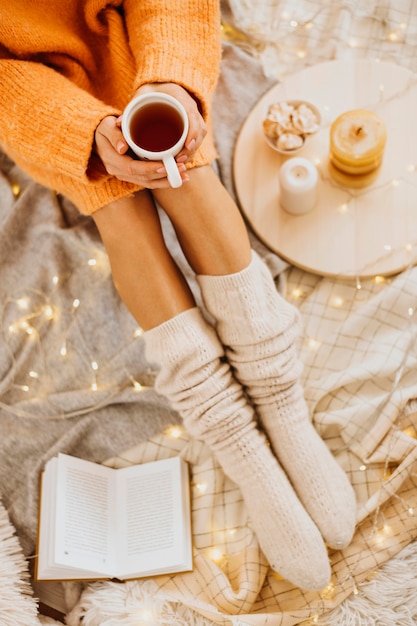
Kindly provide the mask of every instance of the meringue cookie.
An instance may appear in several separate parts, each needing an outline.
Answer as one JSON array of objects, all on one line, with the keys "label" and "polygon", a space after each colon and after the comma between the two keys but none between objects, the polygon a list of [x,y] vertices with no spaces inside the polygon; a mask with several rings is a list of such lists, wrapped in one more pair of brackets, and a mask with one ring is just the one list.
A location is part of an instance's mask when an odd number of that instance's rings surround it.
[{"label": "meringue cookie", "polygon": [[307,104],[302,104],[296,108],[292,115],[292,121],[295,127],[299,131],[304,134],[309,134],[313,133],[317,131],[319,127],[318,121],[315,113]]},{"label": "meringue cookie", "polygon": [[304,141],[303,137],[299,135],[292,133],[282,133],[278,138],[276,144],[279,150],[294,150],[299,148],[303,145]]}]

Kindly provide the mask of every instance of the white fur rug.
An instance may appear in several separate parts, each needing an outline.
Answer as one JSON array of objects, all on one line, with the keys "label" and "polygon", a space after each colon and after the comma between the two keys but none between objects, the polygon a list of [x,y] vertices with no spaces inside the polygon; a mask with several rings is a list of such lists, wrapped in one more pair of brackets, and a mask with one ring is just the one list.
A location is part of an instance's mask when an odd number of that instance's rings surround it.
[{"label": "white fur rug", "polygon": [[24,557],[14,529],[10,522],[7,512],[0,502],[0,626],[45,626],[59,623],[49,618],[38,616],[38,608],[37,603],[33,597],[29,581],[28,565]]},{"label": "white fur rug", "polygon": [[[302,625],[337,626],[415,626],[417,622],[417,541],[410,544],[381,568],[370,581],[359,585],[357,591],[332,611],[320,617],[313,617]],[[149,580],[139,586],[133,582],[122,585],[114,583],[100,582],[87,586],[79,602],[67,617],[67,626],[114,626],[122,624],[128,626],[213,626],[213,622],[177,603],[172,601]],[[230,623],[236,626],[245,626],[245,622],[236,617]],[[270,625],[278,624],[273,616]]]}]

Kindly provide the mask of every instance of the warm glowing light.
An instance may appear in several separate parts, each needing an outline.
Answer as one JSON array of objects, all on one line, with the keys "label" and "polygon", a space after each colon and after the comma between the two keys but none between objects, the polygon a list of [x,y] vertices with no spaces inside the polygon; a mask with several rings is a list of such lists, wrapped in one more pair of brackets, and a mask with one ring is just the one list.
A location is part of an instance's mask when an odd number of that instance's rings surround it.
[{"label": "warm glowing light", "polygon": [[385,282],[385,278],[383,276],[377,275],[373,278],[373,279],[376,284],[381,284]]},{"label": "warm glowing light", "polygon": [[180,438],[182,434],[182,429],[178,426],[170,426],[165,432],[167,435],[173,438]]},{"label": "warm glowing light", "polygon": [[408,311],[408,315],[411,316],[414,314],[414,309],[411,307],[409,307],[407,313]]},{"label": "warm glowing light", "polygon": [[67,348],[66,344],[63,344],[60,350],[60,355],[62,356],[66,356],[67,354]]},{"label": "warm glowing light", "polygon": [[313,338],[310,338],[308,341],[308,347],[313,350],[317,349],[320,345],[320,342]]},{"label": "warm glowing light", "polygon": [[78,308],[80,305],[80,301],[77,297],[75,300],[74,298],[72,305],[74,309]]},{"label": "warm glowing light", "polygon": [[98,386],[96,382],[93,382],[91,385],[91,389],[92,391],[96,391],[98,390]]},{"label": "warm glowing light", "polygon": [[332,301],[332,305],[335,307],[340,307],[342,306],[344,302],[343,298],[342,298],[338,296],[336,297],[334,297]]},{"label": "warm glowing light", "polygon": [[359,468],[360,471],[365,471],[367,468],[367,466],[365,465],[361,465]]},{"label": "warm glowing light", "polygon": [[299,288],[295,288],[292,292],[292,296],[296,298],[298,298],[302,296],[302,290]]},{"label": "warm glowing light", "polygon": [[157,617],[157,616],[154,611],[148,608],[144,607],[143,607],[138,610],[138,617],[140,621],[144,623],[148,623],[152,624],[156,623]]},{"label": "warm glowing light", "polygon": [[196,489],[202,494],[204,494],[206,491],[208,486],[207,483],[197,483],[196,485]]},{"label": "warm glowing light", "polygon": [[13,183],[11,186],[12,194],[13,192],[14,197],[18,197],[21,191],[21,190],[20,186],[16,183]]},{"label": "warm glowing light", "polygon": [[411,426],[408,427],[404,429],[403,430],[402,432],[406,435],[413,438],[417,438],[417,433],[415,427],[411,425]]},{"label": "warm glowing light", "polygon": [[291,20],[290,22],[290,26],[294,28],[297,28],[298,24],[299,23],[295,20]]},{"label": "warm glowing light", "polygon": [[55,313],[53,308],[49,305],[47,305],[44,309],[44,313],[48,320],[49,319],[53,319]]},{"label": "warm glowing light", "polygon": [[25,331],[28,335],[32,335],[34,333],[34,329],[33,327],[29,325],[27,321],[23,321],[21,324],[21,326]]},{"label": "warm glowing light", "polygon": [[97,260],[93,258],[92,258],[88,260],[88,265],[91,266],[96,266],[97,264]]},{"label": "warm glowing light", "polygon": [[19,309],[24,310],[28,309],[29,302],[29,298],[25,297],[24,297],[17,299],[17,307],[18,305]]},{"label": "warm glowing light", "polygon": [[333,580],[320,592],[320,594],[325,600],[329,600],[333,598],[335,594],[335,586]]},{"label": "warm glowing light", "polygon": [[55,276],[52,277],[52,282],[55,286],[56,285],[59,283],[59,277],[55,275]]},{"label": "warm glowing light", "polygon": [[143,334],[143,330],[141,328],[137,328],[134,332],[133,336],[135,337],[133,338],[138,338],[142,336]]},{"label": "warm glowing light", "polygon": [[134,380],[133,381],[133,386],[135,390],[135,391],[139,392],[142,391],[143,387],[142,386],[138,381]]},{"label": "warm glowing light", "polygon": [[36,371],[32,370],[29,372],[29,376],[34,379],[36,379],[40,376],[39,375]]},{"label": "warm glowing light", "polygon": [[302,49],[299,49],[296,54],[296,56],[300,59],[302,59],[306,57],[306,51]]},{"label": "warm glowing light", "polygon": [[223,560],[224,556],[224,554],[217,548],[212,548],[209,552],[209,558],[213,561],[218,563],[219,562]]},{"label": "warm glowing light", "polygon": [[392,536],[392,529],[389,525],[385,524],[379,531],[375,533],[374,538],[374,542],[379,545],[381,545],[391,534]]},{"label": "warm glowing light", "polygon": [[398,32],[394,31],[388,32],[387,39],[392,42],[397,42],[399,38]]},{"label": "warm glowing light", "polygon": [[97,371],[99,369],[98,364],[96,361],[92,361],[91,364],[92,369],[95,371]]},{"label": "warm glowing light", "polygon": [[348,211],[348,204],[346,203],[344,203],[340,205],[338,209],[339,213],[344,214]]}]

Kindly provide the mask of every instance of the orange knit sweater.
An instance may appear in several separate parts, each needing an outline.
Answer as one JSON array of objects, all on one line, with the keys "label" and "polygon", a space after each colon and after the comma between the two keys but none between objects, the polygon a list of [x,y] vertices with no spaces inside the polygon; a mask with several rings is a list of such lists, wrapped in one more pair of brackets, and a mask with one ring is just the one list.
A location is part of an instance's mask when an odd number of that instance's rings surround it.
[{"label": "orange knit sweater", "polygon": [[[210,117],[210,101],[217,81],[221,51],[220,42],[220,20],[218,0],[29,0],[6,0],[0,8],[0,146],[18,165],[37,181],[67,196],[85,213],[91,213],[113,200],[124,196],[137,189],[134,185],[122,182],[107,174],[92,150],[95,129],[100,121],[109,114],[119,115],[135,90],[142,84],[152,82],[175,82],[183,86],[199,100],[205,118]],[[208,164],[216,155],[211,139],[207,137],[191,165]]]}]

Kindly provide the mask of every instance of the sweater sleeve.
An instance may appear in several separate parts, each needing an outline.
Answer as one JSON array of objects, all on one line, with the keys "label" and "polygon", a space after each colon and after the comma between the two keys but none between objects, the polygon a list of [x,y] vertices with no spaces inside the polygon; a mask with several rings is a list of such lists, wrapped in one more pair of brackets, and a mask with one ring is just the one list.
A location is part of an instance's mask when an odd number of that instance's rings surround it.
[{"label": "sweater sleeve", "polygon": [[49,67],[40,63],[11,59],[0,59],[1,90],[0,107],[0,143],[4,149],[12,158],[29,166],[34,165],[45,170],[45,174],[54,172],[64,174],[85,183],[94,139],[94,131],[100,121],[107,115],[118,115],[120,112],[98,100]]},{"label": "sweater sleeve", "polygon": [[135,57],[137,72],[134,89],[147,82],[173,82],[181,84],[198,99],[204,118],[209,114],[210,101],[218,79],[221,55],[220,16],[219,0],[132,0],[125,0],[124,5],[126,23],[128,31],[130,46]]}]

